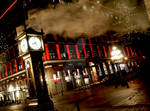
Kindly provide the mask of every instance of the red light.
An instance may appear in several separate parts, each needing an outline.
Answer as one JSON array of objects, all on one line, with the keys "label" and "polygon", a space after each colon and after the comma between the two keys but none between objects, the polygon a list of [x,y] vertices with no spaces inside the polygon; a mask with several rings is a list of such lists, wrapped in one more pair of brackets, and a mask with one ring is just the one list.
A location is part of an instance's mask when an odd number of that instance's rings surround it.
[{"label": "red light", "polygon": [[56,48],[59,61],[60,59],[61,61],[61,55],[59,45],[60,44],[56,44]]},{"label": "red light", "polygon": [[7,12],[17,3],[17,0],[15,0],[5,11],[0,17],[1,20]]},{"label": "red light", "polygon": [[68,56],[68,59],[71,59],[69,47],[69,45],[66,45],[67,52]]}]

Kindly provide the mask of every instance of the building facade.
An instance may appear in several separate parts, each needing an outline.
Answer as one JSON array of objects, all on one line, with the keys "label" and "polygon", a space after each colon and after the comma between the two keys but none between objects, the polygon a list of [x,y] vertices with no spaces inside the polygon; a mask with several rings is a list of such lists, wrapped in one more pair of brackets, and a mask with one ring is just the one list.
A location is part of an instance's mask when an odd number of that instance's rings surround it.
[{"label": "building facade", "polygon": [[[119,48],[126,59],[119,63],[119,66],[121,70],[125,69],[127,72],[131,72],[135,69],[139,67],[140,58],[142,58],[142,53],[134,47],[130,45],[121,44],[120,42],[114,43],[109,42],[109,43],[105,42],[103,37],[94,37],[90,38],[85,36],[83,36],[76,38],[70,38],[60,37],[59,35],[47,34],[49,35],[43,36],[45,48],[45,50],[43,53],[43,62],[45,70],[45,76],[47,84],[49,96],[53,96],[59,94],[63,94],[64,91],[72,90],[76,88],[82,88],[94,84],[98,84],[102,83],[106,81],[118,71],[118,69],[111,59],[111,55],[112,47],[115,46]],[[5,54],[5,60],[6,62],[0,65],[0,101],[7,100],[13,102],[22,102],[29,96],[29,92],[27,76],[26,74],[24,61],[22,56],[19,56],[18,48],[17,43],[11,47],[9,49]]]}]

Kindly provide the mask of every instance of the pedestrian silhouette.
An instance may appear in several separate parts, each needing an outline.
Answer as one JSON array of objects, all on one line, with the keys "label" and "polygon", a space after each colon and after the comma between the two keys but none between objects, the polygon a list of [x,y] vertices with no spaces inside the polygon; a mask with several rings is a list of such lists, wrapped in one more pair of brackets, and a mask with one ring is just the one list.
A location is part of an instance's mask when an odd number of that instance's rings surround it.
[{"label": "pedestrian silhouette", "polygon": [[116,72],[113,78],[114,78],[114,83],[116,89],[120,84],[121,80],[119,72]]},{"label": "pedestrian silhouette", "polygon": [[126,77],[127,74],[125,70],[122,70],[121,73],[121,77],[122,75],[121,80],[121,85],[123,86],[127,86],[128,89],[129,87]]}]

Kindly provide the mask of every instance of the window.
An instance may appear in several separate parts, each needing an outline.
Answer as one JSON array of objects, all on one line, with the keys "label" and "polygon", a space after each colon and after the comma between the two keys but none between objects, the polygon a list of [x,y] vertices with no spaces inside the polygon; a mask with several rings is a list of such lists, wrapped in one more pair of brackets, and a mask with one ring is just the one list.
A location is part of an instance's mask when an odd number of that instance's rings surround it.
[{"label": "window", "polygon": [[86,51],[88,58],[91,58],[92,57],[91,53],[91,49],[90,49],[89,45],[84,46],[86,47]]},{"label": "window", "polygon": [[105,63],[103,63],[103,68],[106,76],[107,74],[108,76],[108,71]]},{"label": "window", "polygon": [[113,74],[114,72],[112,66],[112,64],[108,64],[109,66],[110,73]]},{"label": "window", "polygon": [[102,57],[105,57],[103,47],[102,46],[98,46],[100,47],[100,52]]},{"label": "window", "polygon": [[78,47],[79,53],[81,58],[84,58],[84,53],[82,45],[79,44]]},{"label": "window", "polygon": [[77,58],[75,47],[74,45],[69,45],[70,53],[71,58],[73,59]]},{"label": "window", "polygon": [[64,44],[60,44],[59,47],[60,45],[60,49],[61,59],[67,59],[68,57],[66,48]]},{"label": "window", "polygon": [[110,57],[111,56],[109,46],[105,46],[106,52],[108,57]]},{"label": "window", "polygon": [[12,70],[14,74],[16,71],[15,61],[12,61]]},{"label": "window", "polygon": [[11,75],[10,64],[7,64],[7,68],[8,76]]},{"label": "window", "polygon": [[59,82],[61,78],[60,75],[60,71],[56,71],[55,75],[54,73],[53,76],[54,82]]},{"label": "window", "polygon": [[94,57],[98,57],[98,50],[96,45],[92,45],[93,47]]},{"label": "window", "polygon": [[98,65],[98,75],[101,76],[103,75],[102,72],[100,65]]},{"label": "window", "polygon": [[17,63],[17,67],[19,71],[23,69],[21,61],[21,58],[18,58]]},{"label": "window", "polygon": [[56,47],[55,44],[48,44],[49,49],[49,53],[50,59],[55,60],[58,58],[57,55]]}]

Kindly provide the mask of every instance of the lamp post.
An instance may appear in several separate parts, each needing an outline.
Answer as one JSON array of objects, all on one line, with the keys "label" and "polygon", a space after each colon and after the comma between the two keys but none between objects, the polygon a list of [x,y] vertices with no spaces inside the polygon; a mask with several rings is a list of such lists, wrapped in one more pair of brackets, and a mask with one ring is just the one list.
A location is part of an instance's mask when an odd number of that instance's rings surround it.
[{"label": "lamp post", "polygon": [[122,77],[121,74],[121,70],[118,64],[122,61],[123,57],[124,57],[120,50],[115,46],[113,46],[112,49],[111,56],[111,60],[116,64],[117,68],[118,72],[119,70],[120,77]]},{"label": "lamp post", "polygon": [[43,63],[42,56],[44,49],[44,45],[42,37],[42,33],[36,32],[32,29],[28,30],[25,30],[27,31],[21,34],[21,35],[17,37],[19,50],[19,55],[24,57],[23,58],[25,63],[25,66],[27,77],[29,89],[29,92],[30,98],[37,98],[38,100],[38,107],[39,111],[52,111],[54,110],[54,106],[52,101],[50,99],[48,95],[48,91],[45,78],[45,75]]}]

